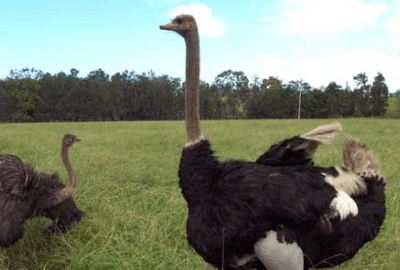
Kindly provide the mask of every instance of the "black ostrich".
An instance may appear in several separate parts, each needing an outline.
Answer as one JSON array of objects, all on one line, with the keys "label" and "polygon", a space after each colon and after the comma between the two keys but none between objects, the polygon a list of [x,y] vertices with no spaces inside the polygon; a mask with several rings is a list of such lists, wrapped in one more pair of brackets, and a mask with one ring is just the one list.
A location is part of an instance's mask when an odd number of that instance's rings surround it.
[{"label": "black ostrich", "polygon": [[[177,32],[185,39],[187,51],[186,64],[186,120],[187,142],[183,150],[179,170],[179,184],[188,206],[187,237],[189,243],[206,261],[219,269],[249,269],[253,268],[274,270],[281,269],[302,269],[308,267],[308,257],[313,265],[330,256],[329,252],[320,252],[317,248],[326,243],[333,244],[341,241],[345,243],[347,239],[341,239],[352,233],[338,225],[358,217],[365,211],[368,217],[368,207],[359,210],[356,203],[349,195],[353,196],[361,208],[365,206],[357,199],[363,197],[369,204],[372,192],[379,191],[371,187],[382,185],[380,176],[359,176],[360,172],[376,175],[380,172],[377,165],[365,166],[375,161],[373,155],[366,154],[366,149],[357,144],[354,149],[344,148],[348,160],[347,169],[314,167],[311,162],[311,156],[318,144],[325,141],[318,139],[319,134],[333,134],[339,127],[324,126],[313,131],[282,142],[274,146],[255,162],[236,160],[218,162],[208,141],[201,136],[199,110],[199,44],[197,26],[193,17],[189,15],[179,15],[170,23],[159,28]],[[351,258],[362,244],[355,247],[351,242],[343,252]],[[293,158],[287,163],[287,156],[293,157],[297,154],[299,158]],[[363,244],[370,239],[360,237]],[[310,249],[304,242],[311,240]],[[325,243],[323,236],[328,238]],[[320,253],[307,254],[316,251]],[[303,263],[303,253],[306,258]]]}]

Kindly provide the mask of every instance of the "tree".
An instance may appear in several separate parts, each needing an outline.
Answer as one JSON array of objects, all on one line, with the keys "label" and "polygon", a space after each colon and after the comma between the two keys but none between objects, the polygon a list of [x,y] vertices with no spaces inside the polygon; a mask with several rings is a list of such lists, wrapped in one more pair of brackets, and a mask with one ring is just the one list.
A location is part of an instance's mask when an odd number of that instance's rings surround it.
[{"label": "tree", "polygon": [[222,112],[221,108],[223,107],[222,100],[219,95],[219,88],[214,84],[210,85],[204,81],[200,80],[199,84],[200,94],[200,115],[202,119],[215,119],[222,118]]},{"label": "tree", "polygon": [[387,109],[388,103],[388,97],[389,93],[387,85],[385,83],[385,79],[383,75],[379,72],[378,73],[378,74],[374,79],[373,85],[371,89],[372,112],[373,117],[374,116],[383,116],[385,113]]},{"label": "tree", "polygon": [[343,117],[349,117],[353,116],[355,107],[354,94],[349,85],[347,81],[346,83],[346,86],[344,90],[342,91],[341,95],[343,96],[342,98],[343,102],[341,106],[342,110],[342,113]]},{"label": "tree", "polygon": [[328,118],[329,116],[329,106],[327,106],[328,102],[328,94],[320,89],[314,89],[311,91],[306,92],[304,93],[306,94],[302,95],[301,114],[301,118]]},{"label": "tree", "polygon": [[253,84],[251,97],[249,101],[246,105],[249,118],[276,118],[280,119],[285,118],[291,118],[295,116],[297,110],[296,107],[298,96],[296,93],[296,89],[291,85],[284,86],[279,78],[270,76],[268,79],[263,79],[262,84],[258,87],[257,82]]},{"label": "tree", "polygon": [[341,86],[336,84],[335,82],[331,82],[325,89],[325,93],[327,94],[328,98],[329,117],[333,118],[338,117],[348,117],[353,115],[354,109],[354,105],[353,96],[350,87],[346,82],[346,88],[343,90]]},{"label": "tree", "polygon": [[10,70],[10,78],[15,79],[33,79],[38,80],[43,75],[42,71],[38,70],[37,70],[34,68],[28,69],[30,68],[24,68],[19,71],[15,69],[14,70]]},{"label": "tree", "polygon": [[13,98],[10,96],[11,80],[12,79],[7,79],[5,80],[0,80],[0,121],[11,121],[11,117],[15,111],[15,106]]},{"label": "tree", "polygon": [[65,78],[60,74],[61,76],[54,75],[54,76],[49,73],[45,73],[38,81],[41,87],[40,91],[40,95],[43,101],[43,103],[36,112],[37,117],[39,121],[60,121],[65,120],[65,100],[66,92],[64,88],[65,82]]},{"label": "tree", "polygon": [[342,91],[342,87],[334,82],[331,82],[325,89],[326,94],[327,92],[328,98],[328,102],[327,106],[329,107],[329,117],[332,118],[337,117],[342,115],[341,110],[341,106],[342,102],[340,92]]},{"label": "tree", "polygon": [[11,98],[14,109],[14,113],[12,115],[12,120],[26,122],[31,121],[35,118],[34,116],[35,110],[42,102],[41,98],[39,97],[38,93],[40,89],[40,84],[36,80],[27,78],[29,79],[10,79],[10,90],[9,95]]},{"label": "tree", "polygon": [[219,74],[215,79],[214,83],[219,90],[220,98],[222,102],[222,111],[225,113],[224,118],[239,118],[245,116],[244,105],[250,97],[249,85],[249,81],[245,74],[241,71],[236,71],[228,70]]},{"label": "tree", "polygon": [[360,114],[360,116],[364,116],[364,117],[373,115],[372,114],[371,97],[371,86],[367,84],[368,80],[368,78],[365,73],[360,73],[352,78],[356,81],[357,88],[354,90],[355,94],[355,115]]},{"label": "tree", "polygon": [[73,78],[78,78],[79,70],[78,70],[74,68],[73,67],[70,71],[70,75],[69,76]]}]

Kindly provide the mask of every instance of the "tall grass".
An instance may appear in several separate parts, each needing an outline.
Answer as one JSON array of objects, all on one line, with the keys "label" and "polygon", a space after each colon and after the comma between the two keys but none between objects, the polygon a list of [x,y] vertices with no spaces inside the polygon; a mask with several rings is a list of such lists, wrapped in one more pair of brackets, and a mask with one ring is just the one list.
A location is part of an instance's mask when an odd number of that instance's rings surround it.
[{"label": "tall grass", "polygon": [[[8,269],[130,269],[140,270],[157,269],[213,269],[198,256],[187,243],[185,229],[187,210],[177,183],[177,172],[182,147],[185,142],[184,121],[166,122],[111,122],[69,123],[0,124],[0,153],[12,153],[44,172],[58,171],[61,177],[67,180],[60,156],[60,142],[63,135],[70,132],[83,140],[75,144],[70,153],[79,180],[75,200],[86,216],[65,234],[46,237],[43,232],[43,226],[50,221],[40,217],[26,222],[26,232],[24,237],[14,245],[1,251],[8,259]],[[388,184],[386,188],[387,215],[380,234],[374,241],[364,246],[353,259],[336,269],[400,269],[399,252],[400,248],[399,207],[400,171],[399,166],[400,154],[400,120],[356,119],[340,120],[344,128],[342,135],[330,146],[321,146],[315,158],[316,164],[326,166],[343,164],[342,149],[343,138],[350,135],[359,137],[379,157],[382,171]],[[311,130],[318,125],[333,122],[330,120],[242,120],[238,121],[202,121],[203,135],[210,140],[216,153],[221,159],[236,158],[254,160],[273,143],[284,138]]]}]

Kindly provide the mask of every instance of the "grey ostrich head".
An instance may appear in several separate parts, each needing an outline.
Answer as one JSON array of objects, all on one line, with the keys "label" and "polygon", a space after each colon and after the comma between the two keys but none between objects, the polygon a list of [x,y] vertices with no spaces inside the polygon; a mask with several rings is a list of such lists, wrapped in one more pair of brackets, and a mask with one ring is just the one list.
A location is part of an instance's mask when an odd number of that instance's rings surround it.
[{"label": "grey ostrich head", "polygon": [[197,25],[195,20],[193,16],[184,14],[176,16],[171,23],[163,25],[160,26],[160,29],[165,30],[175,31],[176,32],[185,38],[187,38],[190,33],[194,31],[197,33]]},{"label": "grey ostrich head", "polygon": [[75,135],[69,134],[65,134],[62,140],[62,147],[68,148],[68,149],[76,142],[80,141],[80,139],[78,139]]}]

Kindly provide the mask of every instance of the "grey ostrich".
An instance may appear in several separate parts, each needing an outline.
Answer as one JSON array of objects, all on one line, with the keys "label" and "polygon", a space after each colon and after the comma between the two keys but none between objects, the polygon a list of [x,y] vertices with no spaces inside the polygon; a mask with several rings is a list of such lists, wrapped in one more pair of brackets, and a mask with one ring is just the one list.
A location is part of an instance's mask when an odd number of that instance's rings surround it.
[{"label": "grey ostrich", "polygon": [[49,234],[59,231],[64,232],[72,222],[80,220],[82,213],[76,205],[73,199],[73,195],[77,186],[77,178],[68,154],[69,150],[75,142],[79,141],[75,135],[66,134],[62,140],[61,154],[70,183],[67,187],[62,183],[57,174],[54,173],[50,174],[39,173],[33,169],[16,156],[7,154],[0,154],[0,247],[7,247],[20,239],[24,233],[24,221],[29,218],[37,216],[43,216],[52,219],[52,223],[46,228],[46,232]]}]

